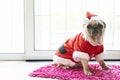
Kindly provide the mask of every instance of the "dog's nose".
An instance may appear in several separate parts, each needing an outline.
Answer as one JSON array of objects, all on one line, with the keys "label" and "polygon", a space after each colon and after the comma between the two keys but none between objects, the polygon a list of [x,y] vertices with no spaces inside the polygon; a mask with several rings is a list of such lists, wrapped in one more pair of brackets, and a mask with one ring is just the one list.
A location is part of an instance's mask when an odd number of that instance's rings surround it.
[{"label": "dog's nose", "polygon": [[100,37],[102,34],[99,30],[95,30],[92,32],[92,36],[96,37]]},{"label": "dog's nose", "polygon": [[95,35],[102,33],[100,31],[96,30],[95,30],[91,33]]},{"label": "dog's nose", "polygon": [[94,29],[98,27],[97,26],[93,26]]}]

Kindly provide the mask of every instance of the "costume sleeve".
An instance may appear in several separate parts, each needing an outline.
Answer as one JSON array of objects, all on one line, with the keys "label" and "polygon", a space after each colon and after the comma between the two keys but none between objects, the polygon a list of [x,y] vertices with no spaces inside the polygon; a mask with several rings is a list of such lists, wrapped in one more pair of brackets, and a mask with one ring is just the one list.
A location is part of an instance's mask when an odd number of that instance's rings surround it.
[{"label": "costume sleeve", "polygon": [[83,41],[84,42],[81,36],[81,34],[80,34],[76,37],[76,41],[74,42],[74,46],[73,59],[78,62],[81,60],[79,59],[83,59],[90,60],[90,58],[88,54],[88,53],[85,52],[85,46],[82,45]]},{"label": "costume sleeve", "polygon": [[104,52],[104,47],[102,45],[101,50],[99,54],[95,56],[95,59],[98,61],[103,60],[105,55]]},{"label": "costume sleeve", "polygon": [[83,59],[90,60],[90,58],[87,52],[86,54],[83,50],[84,49],[79,48],[78,44],[75,48],[75,51],[73,53],[73,59],[76,61],[80,61],[80,59]]}]

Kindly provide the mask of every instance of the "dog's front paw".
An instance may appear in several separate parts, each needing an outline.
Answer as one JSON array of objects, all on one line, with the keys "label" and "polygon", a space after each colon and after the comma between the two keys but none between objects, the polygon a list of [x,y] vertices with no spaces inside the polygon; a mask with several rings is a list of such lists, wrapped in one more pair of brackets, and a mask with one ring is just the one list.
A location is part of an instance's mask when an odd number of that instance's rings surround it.
[{"label": "dog's front paw", "polygon": [[112,69],[110,67],[106,66],[102,67],[103,70],[107,70]]},{"label": "dog's front paw", "polygon": [[92,74],[92,72],[88,70],[84,70],[84,74],[87,75],[91,76]]}]

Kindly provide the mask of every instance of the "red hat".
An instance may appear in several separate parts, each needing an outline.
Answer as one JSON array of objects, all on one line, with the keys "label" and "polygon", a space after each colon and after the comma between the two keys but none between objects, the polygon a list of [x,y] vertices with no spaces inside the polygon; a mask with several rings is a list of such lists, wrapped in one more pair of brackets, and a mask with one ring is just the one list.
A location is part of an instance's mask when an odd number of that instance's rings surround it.
[{"label": "red hat", "polygon": [[86,13],[86,19],[84,20],[84,24],[88,24],[90,22],[88,21],[95,20],[102,20],[103,22],[103,19],[97,15],[94,14],[88,11]]},{"label": "red hat", "polygon": [[91,17],[93,17],[98,16],[90,12],[86,12],[86,19],[87,17],[90,21]]}]

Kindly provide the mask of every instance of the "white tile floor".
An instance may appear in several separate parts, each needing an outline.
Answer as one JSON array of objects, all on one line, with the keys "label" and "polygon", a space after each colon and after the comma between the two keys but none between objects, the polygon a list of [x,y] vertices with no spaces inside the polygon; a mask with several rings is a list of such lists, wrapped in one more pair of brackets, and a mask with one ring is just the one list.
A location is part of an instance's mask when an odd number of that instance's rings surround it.
[{"label": "white tile floor", "polygon": [[[18,61],[0,61],[0,80],[54,80],[52,79],[38,78],[33,77],[29,77],[28,74],[34,70],[42,66],[53,63],[49,61],[50,62],[44,62],[46,61],[40,62],[32,62]],[[112,62],[108,61],[105,63],[110,64],[114,64],[119,65],[120,63],[120,61],[110,61]],[[97,63],[95,62],[90,62],[93,63]]]},{"label": "white tile floor", "polygon": [[52,63],[50,62],[32,62],[18,61],[0,61],[0,80],[51,80],[49,79],[44,79],[29,77],[28,75],[29,73],[38,68],[41,66]]}]

